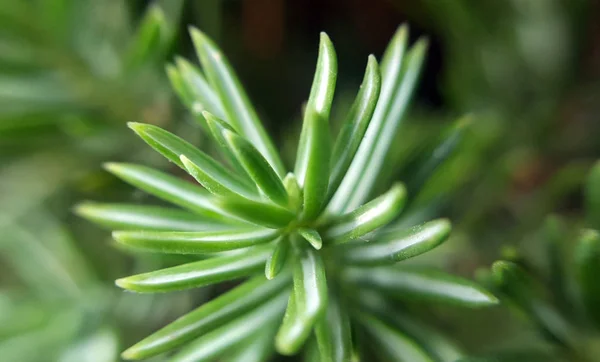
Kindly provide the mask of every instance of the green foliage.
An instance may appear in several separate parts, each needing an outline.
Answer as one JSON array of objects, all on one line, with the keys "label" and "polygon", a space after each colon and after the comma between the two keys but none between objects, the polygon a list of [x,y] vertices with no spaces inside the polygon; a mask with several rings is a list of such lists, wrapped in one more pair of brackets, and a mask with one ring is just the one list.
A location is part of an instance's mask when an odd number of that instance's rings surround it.
[{"label": "green foliage", "polygon": [[[69,205],[83,192],[105,194],[110,183],[98,171],[99,160],[136,151],[123,136],[122,127],[127,119],[143,119],[150,123],[157,114],[165,125],[171,122],[168,83],[159,70],[172,47],[178,25],[180,1],[172,1],[164,7],[157,2],[138,13],[125,1],[34,0],[30,1],[0,1],[0,225],[4,234],[0,241],[0,336],[0,359],[14,361],[77,361],[114,362],[132,326],[157,323],[169,313],[185,310],[185,302],[168,296],[148,298],[115,293],[105,280],[123,267],[123,255],[115,249],[94,247],[94,241],[103,236],[92,232],[79,233],[72,220]],[[137,205],[130,205],[125,223],[147,225],[144,227],[174,229],[200,226],[192,214],[166,208],[142,209]],[[111,227],[121,227],[121,205],[117,210],[108,205],[101,212],[97,207],[93,217]],[[160,267],[164,262],[140,257],[131,267]],[[163,311],[149,313],[152,304]],[[86,213],[89,205],[82,205],[79,211]]]},{"label": "green foliage", "polygon": [[588,222],[589,226],[600,230],[600,162],[596,162],[589,175],[585,189],[586,194],[586,198]]},{"label": "green foliage", "polygon": [[[415,1],[338,2],[324,13],[320,3],[153,0],[0,0],[0,228],[0,360],[116,362],[120,351],[192,310],[191,314],[140,345],[149,351],[130,349],[131,355],[161,361],[170,357],[158,354],[183,348],[182,358],[234,361],[299,360],[381,360],[593,362],[600,356],[596,283],[598,252],[595,230],[600,227],[599,166],[582,182],[599,153],[597,61],[596,3],[592,1],[419,0]],[[312,283],[325,310],[315,320],[310,306],[303,306],[304,319],[289,317],[288,327],[308,336],[299,357],[275,357],[275,342],[293,286],[294,265],[298,259],[324,266],[327,298],[321,297],[315,280],[302,281],[305,289]],[[412,90],[404,76],[410,48],[390,46],[381,65],[370,55],[359,90],[364,49],[376,49],[399,17],[433,35],[431,58],[424,62],[427,73],[413,106],[406,108]],[[176,283],[185,268],[168,275],[171,288],[216,281],[210,261],[219,262],[230,281],[174,293],[121,293],[113,279],[194,262],[195,275]],[[312,110],[291,118],[304,119],[306,131],[290,124],[290,113],[299,106],[313,63],[313,16],[284,21],[291,9],[318,15],[318,21],[339,43],[340,72],[335,72],[335,52],[326,38],[310,98]],[[192,54],[192,44],[179,19],[198,25],[226,46],[232,64],[251,92],[256,112],[215,44],[199,33],[201,66],[171,53]],[[505,260],[494,267],[497,274],[481,271],[481,281],[507,306],[473,311],[453,307],[476,307],[494,297],[475,283],[440,272],[439,267],[465,276],[499,258]],[[140,187],[130,187],[99,169],[101,161],[119,161],[106,167]],[[73,202],[82,198],[105,201],[81,203],[74,211],[103,227],[95,228],[71,214]],[[294,154],[301,160],[329,160],[302,164],[304,175],[285,172],[294,169]],[[416,39],[404,29],[395,39]],[[108,242],[106,229],[115,230],[115,242]],[[304,214],[305,198],[313,211]]]},{"label": "green foliage", "polygon": [[[39,149],[42,146],[78,146],[77,141],[111,131],[110,127],[124,119],[137,117],[146,110],[153,109],[169,117],[165,99],[168,95],[162,75],[158,71],[172,47],[175,37],[181,1],[174,1],[162,9],[157,3],[147,8],[137,21],[139,26],[132,25],[130,9],[126,2],[116,1],[103,5],[87,0],[80,1],[64,0],[36,1],[13,2],[3,1],[0,7],[0,45],[3,49],[0,53],[0,106],[0,148],[4,155]],[[109,25],[101,23],[108,18],[112,19]],[[103,50],[98,50],[96,44],[101,44]],[[113,143],[112,147],[119,148],[118,143]]]},{"label": "green foliage", "polygon": [[[393,225],[406,202],[406,188],[400,183],[393,184],[389,191],[368,201],[416,84],[428,44],[423,38],[408,48],[408,27],[399,28],[385,53],[380,71],[374,56],[369,57],[363,83],[335,142],[331,140],[329,121],[337,74],[337,56],[328,35],[322,34],[312,89],[306,106],[294,173],[288,173],[232,68],[219,48],[206,35],[195,29],[190,30],[203,70],[181,59],[167,68],[173,87],[228,162],[230,168],[175,135],[151,125],[133,123],[129,126],[148,144],[195,179],[199,186],[144,166],[129,164],[109,164],[105,167],[116,176],[146,192],[186,210],[149,206],[85,203],[76,209],[83,218],[117,229],[113,234],[117,242],[129,248],[161,253],[197,255],[201,260],[119,279],[115,284],[129,291],[154,293],[190,289],[248,277],[252,278],[185,315],[123,352],[124,359],[143,359],[174,350],[173,361],[207,361],[221,358],[242,361],[267,359],[272,353],[273,339],[277,353],[295,355],[305,346],[315,337],[317,358],[322,361],[349,361],[364,346],[373,344],[383,360],[414,361],[448,361],[462,354],[445,342],[427,341],[428,328],[417,320],[389,319],[381,313],[397,310],[394,300],[421,300],[472,307],[496,305],[497,299],[475,283],[440,271],[397,267],[393,264],[431,250],[449,238],[451,224],[445,218],[409,228]],[[447,153],[435,153],[432,160],[424,160],[425,169],[412,184],[422,184]],[[372,309],[373,303],[390,307]]]},{"label": "green foliage", "polygon": [[[548,261],[546,269],[542,271],[531,261],[518,255],[512,255],[512,260],[497,261],[492,267],[491,273],[482,272],[481,279],[503,300],[507,302],[552,345],[553,357],[530,354],[527,360],[534,359],[558,361],[597,361],[597,339],[600,334],[600,291],[597,280],[600,269],[600,232],[592,229],[579,229],[572,235],[564,221],[555,216],[547,217],[543,230],[542,237]],[[587,181],[587,204],[595,204],[597,195],[589,189],[595,187],[598,168],[597,163],[592,169]],[[493,357],[497,360],[503,361],[510,357]]]}]

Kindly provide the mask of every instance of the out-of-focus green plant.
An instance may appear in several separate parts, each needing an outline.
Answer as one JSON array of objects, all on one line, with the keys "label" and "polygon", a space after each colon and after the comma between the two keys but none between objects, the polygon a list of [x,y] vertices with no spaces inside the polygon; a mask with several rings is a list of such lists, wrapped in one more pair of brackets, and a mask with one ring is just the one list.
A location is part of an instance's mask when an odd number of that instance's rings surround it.
[{"label": "out-of-focus green plant", "polygon": [[[0,7],[0,63],[2,67],[0,74],[0,147],[4,156],[42,147],[71,145],[77,141],[106,130],[113,123],[141,115],[149,121],[169,119],[168,94],[160,69],[176,35],[178,13],[182,2],[176,1],[166,6],[167,12],[163,12],[156,4],[149,7],[136,26],[131,25],[129,6],[123,1],[111,0],[107,2],[50,0],[46,1],[3,1]],[[119,142],[107,146],[119,147]]]},{"label": "out-of-focus green plant", "polygon": [[[423,22],[437,34],[442,48],[443,82],[442,94],[446,105],[444,111],[477,114],[477,120],[469,130],[469,136],[452,161],[447,163],[433,182],[451,192],[446,202],[441,203],[455,218],[458,227],[487,240],[506,230],[505,216],[516,214],[515,219],[528,218],[511,237],[523,237],[522,232],[539,224],[545,215],[561,205],[563,197],[529,197],[539,190],[555,187],[549,183],[581,180],[587,167],[586,160],[598,155],[598,137],[600,130],[594,116],[596,109],[584,109],[585,99],[595,99],[599,93],[593,77],[586,77],[583,58],[587,14],[593,12],[592,2],[581,0],[570,1],[552,0],[542,2],[534,0],[512,1],[494,0],[476,3],[466,0],[426,1],[419,4],[427,11]],[[420,137],[427,138],[428,129],[417,124],[410,123]],[[430,127],[430,133],[439,132],[439,127]]]},{"label": "out-of-focus green plant", "polygon": [[[482,271],[479,278],[513,308],[528,323],[535,328],[548,344],[546,352],[530,352],[521,356],[502,352],[481,361],[529,361],[533,360],[558,361],[598,361],[600,346],[600,291],[597,280],[600,269],[600,234],[596,229],[600,221],[597,217],[600,163],[595,165],[591,172],[586,185],[586,200],[588,204],[588,220],[585,228],[581,229],[578,225],[571,226],[562,218],[555,216],[548,217],[541,234],[543,257],[541,263],[519,255],[513,251],[506,253],[507,260],[497,261],[492,267],[491,272]],[[522,349],[531,348],[525,344]]]},{"label": "out-of-focus green plant", "polygon": [[[397,262],[425,253],[445,241],[450,232],[450,222],[443,218],[408,228],[393,224],[407,202],[407,187],[397,182],[386,193],[368,201],[419,75],[427,44],[423,38],[407,48],[408,29],[401,26],[387,48],[380,71],[376,59],[370,56],[362,86],[334,143],[330,140],[329,117],[337,75],[337,57],[328,36],[322,33],[315,76],[306,108],[294,172],[288,173],[225,56],[208,37],[196,29],[190,30],[204,72],[181,59],[168,71],[177,93],[228,161],[228,168],[179,137],[151,124],[130,123],[130,127],[150,146],[188,173],[203,187],[141,165],[110,163],[106,170],[135,186],[182,209],[119,204],[82,203],[76,210],[82,216],[113,229],[114,240],[130,249],[162,253],[195,255],[202,260],[116,280],[116,284],[124,289],[145,293],[165,292],[195,288],[225,281],[253,277],[189,313],[123,352],[124,359],[142,359],[181,348],[171,359],[175,361],[206,361],[221,357],[233,361],[264,361],[272,354],[273,338],[277,352],[293,356],[314,337],[316,345],[315,356],[307,349],[306,360],[347,361],[358,355],[368,356],[374,352],[382,360],[409,361],[454,361],[462,352],[436,334],[396,309],[394,299],[412,299],[474,307],[495,305],[497,299],[473,282],[435,270],[395,266]],[[453,146],[447,139],[433,157],[420,162],[412,178],[406,180],[411,192],[423,183]]]},{"label": "out-of-focus green plant", "polygon": [[[173,311],[185,310],[187,298],[143,298],[115,293],[104,279],[126,263],[118,254],[89,246],[100,235],[89,232],[84,233],[87,244],[74,239],[72,225],[68,225],[71,202],[78,192],[105,190],[109,182],[97,173],[98,160],[132,151],[118,126],[132,119],[144,119],[149,122],[170,120],[169,90],[162,64],[170,51],[176,33],[180,1],[154,3],[135,21],[126,1],[18,1],[2,0],[0,4],[0,228],[4,231],[0,241],[0,359],[14,361],[115,361],[122,345],[135,339],[141,328],[152,328]],[[137,258],[133,268],[164,265],[158,258]],[[151,306],[158,307],[162,312],[150,311]]]}]

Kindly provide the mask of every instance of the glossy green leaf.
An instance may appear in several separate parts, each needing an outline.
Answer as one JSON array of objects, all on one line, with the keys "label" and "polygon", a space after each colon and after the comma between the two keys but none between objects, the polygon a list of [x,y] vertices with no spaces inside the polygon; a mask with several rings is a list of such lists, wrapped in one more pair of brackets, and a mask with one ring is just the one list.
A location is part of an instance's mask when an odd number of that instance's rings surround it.
[{"label": "glossy green leaf", "polygon": [[588,225],[593,228],[600,229],[600,161],[597,161],[590,171],[585,187],[586,207]]},{"label": "glossy green leaf", "polygon": [[321,362],[346,362],[352,360],[352,339],[350,327],[350,321],[347,314],[342,308],[339,302],[335,298],[330,298],[328,304],[326,313],[318,321],[315,326],[315,334],[318,345]]},{"label": "glossy green leaf", "polygon": [[408,33],[407,28],[403,26],[398,30],[387,49],[382,64],[382,87],[377,105],[364,137],[345,176],[327,208],[327,213],[335,215],[355,208],[362,204],[369,195],[385,161],[385,157],[402,119],[414,89],[423,61],[427,46],[427,41],[420,40],[404,55]]},{"label": "glossy green leaf", "polygon": [[129,69],[137,67],[145,63],[153,58],[164,50],[166,44],[167,26],[166,20],[164,14],[158,6],[150,6],[147,11],[130,45],[125,61],[126,65]]},{"label": "glossy green leaf", "polygon": [[323,234],[323,238],[329,243],[344,243],[362,236],[376,229],[385,225],[395,218],[400,212],[405,203],[406,193],[404,186],[400,184],[395,184],[389,191],[364,205],[351,212],[344,215],[333,221],[332,225],[326,228]]},{"label": "glossy green leaf", "polygon": [[159,127],[153,125],[134,122],[128,122],[127,125],[132,130],[145,142],[158,152],[184,170],[186,169],[180,160],[180,154],[190,154],[190,157],[202,159],[209,157],[188,142],[173,134]]},{"label": "glossy green leaf", "polygon": [[[275,338],[275,345],[278,353],[283,354],[291,355],[297,352],[302,346],[305,340],[305,339],[298,343],[295,341],[300,338],[300,334],[303,333],[308,334],[311,327],[305,327],[300,318],[296,303],[296,297],[293,290],[288,299],[288,302],[282,322]],[[309,331],[305,332],[307,328]]]},{"label": "glossy green leaf", "polygon": [[[349,204],[356,188],[360,184],[363,173],[367,171],[371,155],[374,151],[380,134],[385,125],[387,120],[386,116],[395,99],[395,94],[402,77],[402,71],[408,34],[408,27],[404,25],[397,30],[385,51],[381,68],[381,86],[380,93],[374,113],[370,121],[362,141],[343,179],[326,209],[328,213],[333,215],[343,213],[353,207]],[[370,191],[370,185],[364,189]],[[378,160],[375,162],[384,162]]]},{"label": "glossy green leaf", "polygon": [[577,245],[575,253],[575,262],[577,270],[577,274],[582,301],[586,309],[588,317],[594,322],[597,328],[600,328],[600,284],[598,281],[600,270],[600,233],[595,230],[588,229],[581,232]]},{"label": "glossy green leaf", "polygon": [[277,151],[262,125],[253,107],[233,70],[218,47],[206,35],[195,28],[191,28],[190,31],[192,39],[206,75],[215,92],[221,100],[226,116],[222,118],[229,122],[237,131],[251,142],[262,154],[281,178],[285,173],[285,169]]},{"label": "glossy green leaf", "polygon": [[256,308],[272,297],[284,290],[291,280],[289,273],[282,274],[270,281],[266,281],[262,276],[256,277],[225,293],[209,301],[144,339],[128,349],[123,354],[124,359],[144,359],[176,348],[193,339],[203,335],[215,329],[247,312]]},{"label": "glossy green leaf", "polygon": [[221,118],[225,117],[222,103],[203,76],[199,69],[183,58],[179,57],[176,57],[176,64],[182,80],[185,84],[186,89],[188,89],[192,96],[191,95],[192,102],[190,102],[189,107],[193,109],[194,113],[199,113],[206,111],[216,115]]},{"label": "glossy green leaf", "polygon": [[382,291],[388,295],[400,298],[430,301],[438,303],[444,303],[470,307],[484,307],[497,304],[498,300],[489,292],[477,284],[475,282],[432,269],[423,269],[407,267],[402,268],[396,267],[378,267],[374,268],[347,268],[344,273],[344,280],[354,285],[369,289]]},{"label": "glossy green leaf", "polygon": [[253,310],[243,315],[194,341],[187,345],[170,359],[173,362],[192,362],[213,361],[218,357],[224,354],[238,343],[242,341],[246,338],[256,333],[257,328],[265,325],[280,318],[284,311],[288,293],[280,293],[280,294]]},{"label": "glossy green leaf", "polygon": [[288,239],[284,237],[277,241],[272,253],[266,263],[265,268],[265,274],[267,279],[271,280],[280,273],[284,266],[286,262],[289,253],[290,243]]},{"label": "glossy green leaf", "polygon": [[113,238],[123,245],[149,251],[166,253],[189,254],[199,254],[226,251],[244,248],[269,242],[275,239],[278,235],[278,231],[271,229],[259,228],[256,227],[252,228],[246,228],[229,230],[211,231],[117,231],[113,232]]},{"label": "glossy green leaf", "polygon": [[376,238],[376,240],[368,243],[355,243],[346,245],[340,250],[340,254],[344,261],[351,264],[362,265],[369,265],[392,264],[424,253],[438,246],[448,238],[451,230],[451,223],[446,219],[438,219],[408,229],[392,232],[384,233]]},{"label": "glossy green leaf", "polygon": [[227,214],[214,203],[215,198],[205,190],[193,184],[150,168],[143,166],[131,164],[125,164],[109,163],[104,165],[108,171],[130,184],[140,189],[157,197],[202,215],[226,222],[231,221],[231,215]]},{"label": "glossy green leaf", "polygon": [[206,111],[202,111],[202,118],[207,122],[210,132],[210,134],[217,144],[231,165],[242,175],[247,175],[246,171],[233,152],[224,136],[224,131],[227,130],[234,132],[234,129],[229,124]]},{"label": "glossy green leaf", "polygon": [[157,206],[152,206],[128,204],[110,204],[91,202],[83,202],[76,206],[74,210],[76,214],[96,223],[111,229],[130,230],[164,230],[181,231],[204,230],[221,230],[228,225],[182,210]]},{"label": "glossy green leaf", "polygon": [[321,249],[323,243],[321,237],[317,231],[313,229],[305,228],[299,228],[297,233],[309,243],[317,250]]},{"label": "glossy green leaf", "polygon": [[326,308],[328,295],[324,265],[320,254],[312,248],[296,247],[294,262],[294,287],[284,319],[276,337],[276,348],[280,354],[293,355],[299,350],[309,337],[314,325],[324,312]]},{"label": "glossy green leaf", "polygon": [[423,349],[412,339],[405,335],[400,331],[392,327],[371,315],[363,313],[357,313],[361,325],[364,327],[380,349],[376,349],[388,359],[399,362],[436,362]]},{"label": "glossy green leaf", "polygon": [[147,293],[156,292],[164,292],[194,288],[229,280],[241,278],[262,270],[267,259],[272,251],[272,245],[260,245],[240,254],[221,256],[151,272],[136,275],[116,280],[116,284],[121,288],[137,292]]},{"label": "glossy green leaf", "polygon": [[327,201],[331,198],[337,189],[346,173],[358,149],[373,115],[377,102],[381,88],[381,76],[378,63],[373,55],[370,55],[362,84],[354,102],[351,107],[334,145],[331,167],[331,174],[329,182]]},{"label": "glossy green leaf", "polygon": [[406,312],[398,309],[395,305],[384,298],[381,293],[362,289],[350,300],[353,304],[350,306],[360,313],[366,313],[371,314],[380,320],[385,321],[398,330],[404,333],[419,344],[423,350],[440,362],[454,362],[464,354],[458,346],[441,333],[426,325],[418,319],[412,317],[408,311]]},{"label": "glossy green leaf", "polygon": [[[205,163],[201,166],[191,160],[185,155],[181,155],[180,159],[186,170],[190,175],[212,193],[217,196],[233,197],[240,196],[252,199],[258,199],[259,196],[255,187],[245,182],[240,182],[242,178],[234,177],[233,173],[214,162],[211,166],[209,163]],[[221,177],[226,174],[229,176]]]},{"label": "glossy green leaf", "polygon": [[331,143],[329,131],[329,116],[334,93],[337,76],[337,61],[334,47],[326,33],[321,33],[318,60],[310,95],[306,106],[302,130],[299,143],[294,174],[303,190],[304,204],[304,212],[303,217],[310,220],[317,217],[320,212],[326,197],[329,182]]},{"label": "glossy green leaf", "polygon": [[241,195],[248,198],[258,197],[258,193],[255,187],[251,183],[226,169],[213,159],[186,141],[173,134],[153,125],[143,124],[130,122],[128,125],[132,129],[148,144],[168,159],[187,171],[200,183],[213,194],[221,196]]},{"label": "glossy green leaf", "polygon": [[294,174],[289,172],[284,179],[283,183],[289,198],[290,202],[290,207],[294,210],[298,210],[301,208],[303,201],[303,196],[302,191],[300,187]]},{"label": "glossy green leaf", "polygon": [[221,209],[246,221],[254,224],[261,225],[271,228],[278,228],[283,227],[290,223],[296,216],[289,210],[270,203],[234,198],[222,198],[215,201]]},{"label": "glossy green leaf", "polygon": [[250,177],[264,194],[272,201],[281,205],[287,206],[289,201],[287,193],[281,180],[275,171],[257,149],[252,146],[248,141],[231,131],[224,129],[223,135],[229,146],[240,163]]}]

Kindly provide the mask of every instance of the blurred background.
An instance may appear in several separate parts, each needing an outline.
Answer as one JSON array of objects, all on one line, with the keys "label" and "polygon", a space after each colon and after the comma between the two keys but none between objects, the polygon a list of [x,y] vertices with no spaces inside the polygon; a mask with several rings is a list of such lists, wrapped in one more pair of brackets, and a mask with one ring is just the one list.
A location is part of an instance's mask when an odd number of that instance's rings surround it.
[{"label": "blurred background", "polygon": [[[103,161],[141,162],[178,173],[125,127],[128,120],[157,124],[202,146],[203,135],[171,88],[164,67],[178,55],[197,63],[186,27],[194,24],[216,40],[229,58],[289,166],[292,162],[300,126],[301,108],[308,95],[316,60],[319,31],[326,31],[336,46],[339,68],[332,123],[335,130],[360,84],[369,53],[379,57],[399,24],[409,23],[413,40],[424,35],[430,40],[429,54],[410,112],[403,122],[380,182],[383,190],[393,178],[403,180],[436,144],[455,119],[469,113],[471,120],[453,154],[427,182],[414,189],[412,205],[404,219],[407,225],[436,216],[448,216],[455,225],[454,237],[439,250],[421,261],[471,278],[498,258],[510,258],[544,268],[540,232],[549,214],[561,219],[568,229],[600,225],[600,215],[586,206],[584,186],[590,169],[600,154],[600,3],[592,0],[177,0],[152,1],[112,0],[0,0],[0,361],[119,361],[119,352],[228,285],[169,295],[134,295],[115,288],[113,279],[179,262],[176,258],[130,253],[113,245],[109,234],[74,215],[71,208],[83,199],[145,203],[148,198],[101,170]],[[429,310],[429,317],[469,353],[484,354],[497,349],[547,345],[523,320],[501,307],[488,311]]]}]

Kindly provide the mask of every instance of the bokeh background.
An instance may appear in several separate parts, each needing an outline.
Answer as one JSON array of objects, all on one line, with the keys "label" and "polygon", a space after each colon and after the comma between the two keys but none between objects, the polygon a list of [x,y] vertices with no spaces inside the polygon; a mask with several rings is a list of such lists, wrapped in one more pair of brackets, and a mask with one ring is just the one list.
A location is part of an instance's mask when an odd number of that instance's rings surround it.
[{"label": "bokeh background", "polygon": [[[457,118],[469,113],[471,122],[456,152],[416,194],[406,224],[437,216],[450,217],[455,225],[454,236],[440,250],[420,260],[471,278],[498,258],[526,259],[544,266],[539,233],[548,215],[557,215],[571,228],[600,224],[600,215],[586,212],[584,185],[590,169],[600,154],[600,3],[592,0],[183,0],[146,1],[118,0],[0,0],[0,361],[117,361],[121,350],[218,292],[228,285],[169,295],[136,295],[119,291],[112,282],[115,278],[176,263],[178,259],[123,251],[111,242],[109,233],[77,217],[71,210],[80,200],[147,202],[147,198],[102,170],[103,161],[141,162],[178,173],[125,127],[128,120],[157,124],[202,146],[204,137],[170,87],[164,68],[177,54],[197,63],[186,27],[193,24],[215,39],[226,52],[289,166],[293,160],[302,106],[308,95],[316,60],[319,31],[327,31],[337,48],[339,70],[333,114],[334,130],[356,93],[369,53],[379,57],[399,24],[409,23],[413,40],[424,35],[430,39],[429,53],[413,104],[400,129],[380,183],[403,178]],[[547,342],[504,306],[483,312],[435,308],[424,313],[469,353],[484,354],[501,348],[546,347]],[[163,25],[153,33],[148,24],[157,19]]]}]

